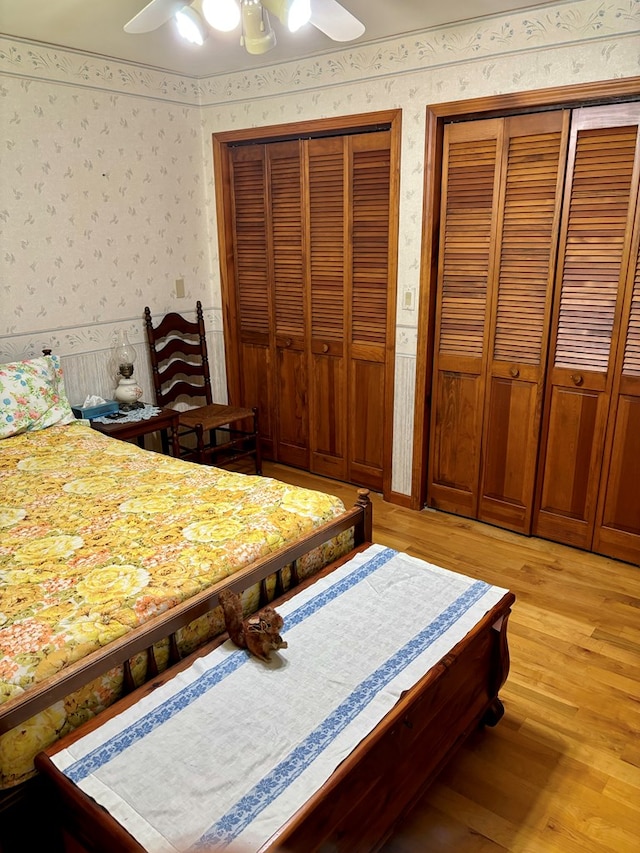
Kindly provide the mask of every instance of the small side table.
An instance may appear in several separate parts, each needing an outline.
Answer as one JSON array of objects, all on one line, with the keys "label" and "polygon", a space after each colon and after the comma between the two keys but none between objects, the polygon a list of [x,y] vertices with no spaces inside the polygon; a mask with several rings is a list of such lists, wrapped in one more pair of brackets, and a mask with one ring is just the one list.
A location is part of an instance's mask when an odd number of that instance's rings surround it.
[{"label": "small side table", "polygon": [[102,433],[121,440],[130,441],[135,439],[140,447],[145,448],[145,435],[156,431],[160,431],[163,454],[169,455],[169,439],[171,443],[171,454],[178,458],[180,454],[178,436],[179,412],[169,408],[163,408],[157,415],[134,422],[120,423],[116,420],[111,423],[107,424],[93,420],[90,426]]}]

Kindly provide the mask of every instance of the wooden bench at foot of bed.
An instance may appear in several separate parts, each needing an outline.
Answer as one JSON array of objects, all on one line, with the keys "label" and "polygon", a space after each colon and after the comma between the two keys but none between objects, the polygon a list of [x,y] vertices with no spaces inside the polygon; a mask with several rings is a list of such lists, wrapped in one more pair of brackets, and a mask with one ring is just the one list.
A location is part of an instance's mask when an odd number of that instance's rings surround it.
[{"label": "wooden bench at foot of bed", "polygon": [[334,853],[372,853],[382,846],[402,817],[406,815],[472,732],[485,725],[495,726],[504,715],[504,707],[497,694],[508,675],[507,621],[514,598],[510,593],[478,624],[477,628],[405,695],[394,709],[342,764],[324,786],[260,853],[309,853],[329,848]]},{"label": "wooden bench at foot of bed", "polygon": [[[307,853],[330,849],[336,853],[368,853],[379,849],[394,828],[470,734],[481,725],[496,725],[504,711],[498,693],[510,670],[506,628],[514,596],[503,590],[496,593],[495,602],[462,638],[408,689],[368,735],[361,740],[325,781],[264,845],[254,848],[261,853]],[[58,796],[55,809],[70,850],[95,853],[140,852],[145,849],[109,814],[56,767],[51,759],[83,736],[102,727],[103,722],[139,703],[161,685],[170,686],[172,679],[204,654],[208,654],[224,641],[220,638],[105,712],[99,720],[91,722],[38,757],[37,765]],[[346,557],[302,584],[297,592],[312,586],[347,561]],[[296,595],[296,591],[283,597],[276,606]]]}]

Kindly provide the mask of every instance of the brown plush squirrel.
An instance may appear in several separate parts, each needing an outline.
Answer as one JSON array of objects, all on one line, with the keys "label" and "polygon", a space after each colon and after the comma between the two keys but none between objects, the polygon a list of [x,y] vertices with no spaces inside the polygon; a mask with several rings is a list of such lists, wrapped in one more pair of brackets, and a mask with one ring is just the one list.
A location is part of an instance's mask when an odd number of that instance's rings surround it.
[{"label": "brown plush squirrel", "polygon": [[232,641],[241,648],[246,648],[254,655],[263,660],[269,660],[271,651],[288,647],[287,642],[283,640],[279,632],[284,623],[283,619],[272,607],[267,607],[246,619],[243,619],[241,595],[228,590],[223,590],[219,596],[219,602],[223,611],[226,629]]}]

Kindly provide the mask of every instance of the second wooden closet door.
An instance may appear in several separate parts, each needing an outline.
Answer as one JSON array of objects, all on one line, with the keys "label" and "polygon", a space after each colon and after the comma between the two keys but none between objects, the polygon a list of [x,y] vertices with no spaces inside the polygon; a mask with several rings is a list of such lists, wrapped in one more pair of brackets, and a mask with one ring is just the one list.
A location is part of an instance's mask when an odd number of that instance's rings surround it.
[{"label": "second wooden closet door", "polygon": [[444,142],[443,173],[429,500],[433,506],[640,564],[640,212],[637,205],[640,170],[640,105],[634,103],[583,108],[569,111],[473,122],[447,127]]},{"label": "second wooden closet door", "polygon": [[640,473],[640,416],[638,333],[637,235],[633,240],[634,224],[638,229],[638,182],[640,170],[639,104],[583,108],[573,113],[555,300],[552,353],[547,383],[535,534],[584,548],[592,548],[599,502],[603,528],[597,532],[596,547],[604,553],[640,562],[640,488],[634,474]]},{"label": "second wooden closet door", "polygon": [[568,130],[568,113],[564,111],[447,126],[444,140],[441,230],[431,440],[429,500],[431,506],[496,523],[523,532],[530,532],[551,301],[564,162]]}]

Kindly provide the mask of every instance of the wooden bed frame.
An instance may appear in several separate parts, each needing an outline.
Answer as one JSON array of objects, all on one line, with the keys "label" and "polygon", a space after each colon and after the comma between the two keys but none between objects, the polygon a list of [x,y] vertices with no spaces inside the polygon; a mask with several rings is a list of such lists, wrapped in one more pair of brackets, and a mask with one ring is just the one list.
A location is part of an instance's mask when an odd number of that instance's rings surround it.
[{"label": "wooden bed frame", "polygon": [[[510,670],[506,625],[515,596],[507,592],[473,630],[406,692],[373,732],[348,756],[316,794],[262,847],[258,853],[306,853],[329,849],[346,853],[369,853],[379,849],[397,824],[470,734],[481,725],[496,725],[505,710],[497,695]],[[136,691],[38,756],[36,763],[62,833],[66,850],[76,853],[114,853],[121,850],[142,853],[143,849],[113,818],[58,770],[48,757],[134,703],[227,638],[223,635]],[[361,493],[358,506],[350,513],[356,520],[357,544],[352,553],[330,565],[298,587],[303,588],[336,568],[369,543],[371,514],[366,493]],[[242,583],[234,576],[233,588],[239,589]],[[295,590],[279,598],[280,602],[295,594]],[[253,581],[260,579],[253,572],[249,575]]]}]

